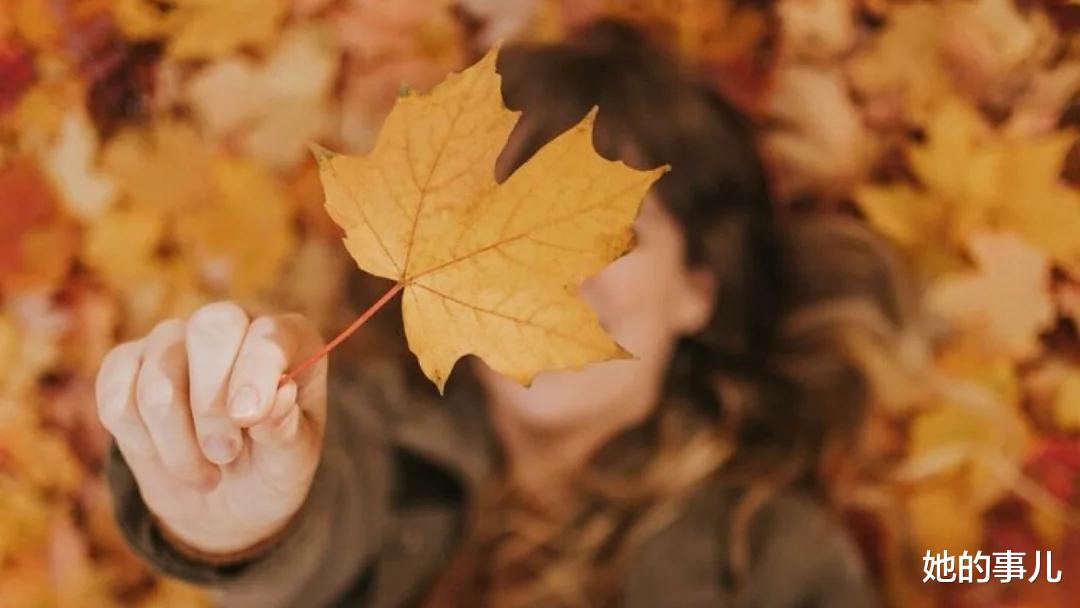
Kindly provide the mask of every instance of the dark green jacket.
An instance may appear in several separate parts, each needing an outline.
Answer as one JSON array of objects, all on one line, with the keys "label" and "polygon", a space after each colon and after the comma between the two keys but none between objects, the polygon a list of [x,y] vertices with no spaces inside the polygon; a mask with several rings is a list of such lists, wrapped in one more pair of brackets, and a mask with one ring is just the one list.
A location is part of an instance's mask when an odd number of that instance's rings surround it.
[{"label": "dark green jacket", "polygon": [[[417,605],[452,555],[462,534],[464,504],[494,463],[493,439],[479,399],[451,395],[437,403],[405,398],[397,383],[371,380],[395,374],[389,367],[332,379],[324,454],[307,501],[282,538],[264,554],[244,564],[221,567],[190,561],[171,548],[156,531],[130,472],[114,448],[107,472],[119,524],[131,546],[157,570],[211,589],[220,605],[265,608],[280,606],[367,606],[393,608]],[[680,516],[645,543],[625,579],[622,604],[629,608],[690,607],[864,607],[878,604],[857,549],[832,515],[814,500],[793,492],[779,495],[760,511],[751,529],[752,564],[749,579],[737,597],[732,596],[722,574],[727,571],[726,525],[733,497],[708,485],[686,502]]]}]

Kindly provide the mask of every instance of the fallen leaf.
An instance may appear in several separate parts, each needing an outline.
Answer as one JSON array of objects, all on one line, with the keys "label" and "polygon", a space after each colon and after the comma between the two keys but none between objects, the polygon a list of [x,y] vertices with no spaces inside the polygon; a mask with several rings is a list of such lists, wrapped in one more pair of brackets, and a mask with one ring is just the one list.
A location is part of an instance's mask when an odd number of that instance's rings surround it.
[{"label": "fallen leaf", "polygon": [[160,45],[150,42],[132,44],[111,43],[112,51],[95,56],[94,68],[83,68],[89,72],[86,95],[86,105],[90,115],[102,134],[107,137],[127,123],[139,122],[149,116],[153,108],[155,87],[158,79],[157,73],[161,52]]},{"label": "fallen leaf", "polygon": [[858,186],[855,197],[858,204],[877,227],[922,258],[928,252],[962,246],[969,235],[979,231],[1012,231],[1037,247],[1045,256],[1080,275],[1080,219],[1080,193],[1060,177],[1066,154],[1076,140],[1076,135],[1066,130],[1043,136],[1014,139],[991,127],[971,105],[955,97],[940,101],[926,124],[926,141],[909,146],[906,153],[919,184],[900,183]]},{"label": "fallen leaf", "polygon": [[1015,464],[1020,460],[1028,443],[1028,434],[1022,417],[1015,410],[1001,411],[983,411],[950,403],[944,403],[916,417],[912,423],[909,452],[909,466],[923,468],[936,474],[952,472],[958,475],[950,483],[959,487],[973,506],[988,506],[1001,499],[1011,487],[1002,480],[999,463]]},{"label": "fallen leaf", "polygon": [[269,42],[276,32],[279,21],[285,16],[288,7],[283,0],[171,0],[167,3],[150,0],[118,0],[113,9],[121,29],[135,39],[168,38],[167,53],[175,59],[208,59],[222,56],[235,50],[250,46],[259,47]]},{"label": "fallen leaf", "polygon": [[936,237],[945,237],[948,218],[946,207],[932,196],[906,183],[863,186],[856,190],[855,199],[860,208],[874,226],[881,232],[906,248],[918,248],[928,241],[933,242]]},{"label": "fallen leaf", "polygon": [[[287,29],[272,52],[261,65],[243,57],[234,56],[213,63],[193,77],[187,88],[186,98],[197,114],[207,133],[218,139],[235,134],[243,151],[273,167],[287,169],[296,165],[302,158],[310,141],[322,139],[332,125],[331,104],[328,96],[337,74],[339,53],[324,28],[310,26]],[[245,95],[237,95],[236,91],[245,91]]]},{"label": "fallen leaf", "polygon": [[[51,584],[44,557],[40,551],[26,551],[21,553],[20,559],[6,562],[4,576],[0,578],[0,594],[10,606],[38,606],[49,605],[55,598],[50,588]],[[22,522],[16,521],[11,526],[16,527]]]},{"label": "fallen leaf", "polygon": [[1047,134],[1055,129],[1070,100],[1080,88],[1080,63],[1064,62],[1052,69],[1040,71],[1034,75],[1026,91],[1017,101],[1006,126],[1006,131],[1011,137],[1018,138]]},{"label": "fallen leaf", "polygon": [[945,481],[928,487],[918,489],[907,499],[910,531],[916,551],[930,551],[937,554],[947,549],[951,555],[958,555],[963,551],[980,546],[983,528],[980,510],[971,504],[961,490]]},{"label": "fallen leaf", "polygon": [[71,110],[63,117],[57,142],[44,156],[43,163],[54,186],[59,193],[62,202],[69,212],[77,218],[87,221],[99,215],[113,203],[118,193],[117,185],[110,176],[100,171],[97,166],[98,137],[86,114],[79,110]]},{"label": "fallen leaf", "polygon": [[52,287],[65,275],[73,258],[78,240],[75,228],[66,219],[58,217],[57,204],[45,179],[31,160],[22,158],[0,172],[0,292],[13,292],[21,290]]},{"label": "fallen leaf", "polygon": [[159,578],[154,586],[140,604],[138,608],[209,608],[213,605],[202,588],[167,577]]},{"label": "fallen leaf", "polygon": [[931,287],[926,295],[926,302],[932,310],[958,325],[970,327],[980,331],[992,347],[1013,357],[1022,358],[1035,354],[1038,348],[1038,334],[1052,322],[1054,310],[1049,291],[1049,265],[1044,255],[1013,234],[978,233],[970,238],[969,248],[976,266],[976,271],[954,276],[947,276]]},{"label": "fallen leaf", "polygon": [[1032,433],[1019,405],[1020,387],[1012,358],[988,349],[975,336],[961,333],[936,355],[935,368],[940,375],[934,393],[938,396],[930,408],[916,415],[910,422],[906,468],[923,473],[931,482],[942,474],[951,475],[950,482],[962,493],[973,508],[984,509],[1001,499],[1011,488],[1008,471],[1019,467],[1030,445]]},{"label": "fallen leaf", "polygon": [[[18,133],[23,141],[30,142],[27,148],[37,150],[47,146],[46,142],[53,141],[72,104],[76,102],[77,97],[69,83],[43,82],[39,80],[21,95],[7,114],[0,116],[12,125],[18,125]],[[4,123],[0,121],[0,128]]]},{"label": "fallen leaf", "polygon": [[11,108],[33,82],[36,77],[35,70],[30,52],[10,40],[5,40],[0,33],[0,115]]},{"label": "fallen leaf", "polygon": [[515,2],[507,2],[499,0],[460,0],[459,5],[473,18],[482,23],[481,29],[478,37],[482,45],[490,46],[501,40],[508,40],[517,38],[529,26],[542,2],[538,0],[522,0]]},{"label": "fallen leaf", "polygon": [[212,155],[189,124],[171,120],[155,122],[149,129],[131,128],[124,130],[110,141],[102,154],[102,164],[117,180],[124,195],[137,206],[156,210],[168,214],[183,212],[202,204],[206,204],[214,197]]},{"label": "fallen leaf", "polygon": [[757,4],[716,0],[644,0],[629,2],[622,0],[577,0],[558,2],[562,27],[557,38],[567,36],[597,20],[610,19],[628,22],[661,40],[688,60],[702,69],[735,106],[751,111],[756,110],[771,81],[772,68],[776,65],[776,19],[771,16],[772,11]]},{"label": "fallen leaf", "polygon": [[760,19],[760,13],[750,8],[739,7],[737,3],[711,0],[644,0],[636,2],[624,2],[620,0],[605,0],[602,11],[605,16],[625,19],[663,35],[687,56],[703,63],[723,63],[743,54],[767,32],[766,24]]},{"label": "fallen leaf", "polygon": [[335,19],[343,46],[358,59],[367,64],[378,63],[390,60],[425,58],[429,60],[436,60],[449,54],[456,57],[459,52],[457,35],[458,29],[452,10],[452,3],[447,0],[347,0],[344,8]]},{"label": "fallen leaf", "polygon": [[1058,39],[1046,14],[1039,11],[1021,11],[1013,0],[977,0],[973,2],[956,3],[943,6],[942,15],[943,26],[940,47],[953,86],[981,105],[999,108],[1010,108],[1017,91],[1022,89],[1023,84],[1034,72],[1034,68],[1050,57],[1058,46]]},{"label": "fallen leaf", "polygon": [[[32,388],[36,388],[42,375],[57,364],[62,354],[60,347],[60,337],[67,319],[57,312],[47,294],[42,292],[23,292],[4,295],[4,316],[10,321],[15,333],[4,339],[16,338],[6,346],[11,356],[0,369],[0,398],[14,396],[17,400],[28,399]],[[0,406],[0,423],[10,411]]]},{"label": "fallen leaf", "polygon": [[851,50],[856,41],[855,12],[855,2],[851,0],[783,0],[777,4],[777,11],[781,24],[781,34],[783,38],[783,52],[791,58],[818,61],[834,60]]},{"label": "fallen leaf", "polygon": [[30,546],[40,544],[46,538],[48,521],[51,510],[42,495],[33,488],[5,474],[0,480],[0,536],[0,559],[4,559],[5,563],[10,563]]},{"label": "fallen leaf", "polygon": [[941,60],[940,41],[944,24],[940,6],[928,3],[912,3],[891,6],[886,15],[887,22],[883,32],[868,42],[869,48],[854,57],[848,67],[855,90],[867,98],[895,98],[899,100],[895,107],[905,116],[920,120],[948,92],[950,85]]},{"label": "fallen leaf", "polygon": [[1076,276],[1080,276],[1080,210],[1080,190],[1069,185],[1061,176],[1066,155],[1077,140],[1077,132],[1061,131],[1049,135],[1018,140],[1004,139],[984,153],[993,158],[998,171],[985,189],[982,202],[971,201],[976,213],[982,213],[981,223],[986,226],[1015,231]]},{"label": "fallen leaf", "polygon": [[1052,411],[1056,425],[1064,431],[1080,431],[1080,368],[1073,367],[1066,375],[1057,388],[1057,392],[1053,402],[1053,407]]},{"label": "fallen leaf", "polygon": [[[293,203],[282,184],[269,172],[251,161],[220,157],[214,164],[214,180],[217,196],[212,203],[181,215],[175,219],[175,233],[178,245],[198,270],[201,278],[210,285],[225,292],[239,296],[252,294],[271,285],[296,244],[291,224],[294,214]],[[244,227],[240,233],[236,227]]]},{"label": "fallen leaf", "polygon": [[85,234],[82,256],[83,263],[120,297],[124,305],[123,313],[124,335],[135,337],[150,330],[162,317],[187,314],[206,298],[198,288],[197,279],[188,259],[175,257],[166,259],[158,255],[158,251],[169,240],[168,219],[160,210],[137,205],[111,209],[90,226]]},{"label": "fallen leaf", "polygon": [[605,334],[591,310],[574,294],[580,282],[632,246],[631,225],[645,192],[664,170],[638,171],[596,155],[591,142],[593,114],[546,146],[500,185],[494,180],[494,164],[518,115],[503,106],[493,50],[476,65],[448,78],[428,95],[410,93],[400,98],[385,123],[371,155],[348,158],[317,150],[329,214],[346,230],[345,246],[362,269],[403,286],[403,314],[407,341],[425,374],[442,390],[455,361],[467,354],[479,355],[493,369],[526,384],[542,369],[581,368],[587,362],[627,356],[626,352]]},{"label": "fallen leaf", "polygon": [[350,0],[334,18],[347,59],[343,73],[342,113],[339,137],[349,152],[365,152],[369,150],[384,119],[402,88],[425,91],[446,77],[450,71],[462,65],[464,54],[460,46],[459,26],[449,3],[444,0]]},{"label": "fallen leaf", "polygon": [[32,46],[38,48],[49,48],[57,42],[60,34],[60,27],[55,10],[56,5],[35,0],[9,0],[10,4],[6,2],[5,12],[10,11],[10,17],[16,31],[22,39],[26,41]]},{"label": "fallen leaf", "polygon": [[[908,150],[908,156],[913,168],[921,183],[948,207],[953,214],[964,212],[970,206],[977,206],[978,199],[985,198],[984,191],[993,184],[996,165],[983,159],[980,155],[993,140],[994,134],[990,127],[970,104],[958,98],[948,97],[941,102],[927,122],[925,144],[911,146]],[[957,231],[964,236],[968,233],[965,226]]]},{"label": "fallen leaf", "polygon": [[919,179],[942,206],[953,241],[960,242],[975,231],[987,229],[1013,231],[1040,248],[1043,253],[1072,270],[1080,272],[1080,240],[1074,237],[1080,233],[1080,193],[1061,177],[1066,155],[1078,136],[1069,130],[1015,140],[993,129],[967,104],[954,100],[941,105],[927,129],[928,142],[909,148],[909,158]]},{"label": "fallen leaf", "polygon": [[340,138],[349,152],[365,152],[370,150],[385,117],[403,88],[420,91],[426,91],[446,77],[451,67],[421,59],[411,58],[350,72],[342,99],[342,110]]},{"label": "fallen leaf", "polygon": [[[1071,437],[1056,437],[1050,434],[1034,446],[1025,465],[1025,473],[1040,485],[1063,505],[1076,505],[1080,496],[1080,443]],[[1044,541],[1056,547],[1065,539],[1066,534],[1075,532],[1062,512],[1039,508],[1035,508],[1030,511],[1029,519]]]},{"label": "fallen leaf", "polygon": [[[764,150],[775,163],[774,180],[778,194],[787,197],[809,193],[832,198],[849,193],[852,184],[864,175],[872,158],[872,142],[839,71],[796,66],[778,69],[774,77],[774,86],[767,99],[765,110],[771,121],[779,125],[764,136]],[[814,99],[816,103],[806,103],[806,99]]]},{"label": "fallen leaf", "polygon": [[115,289],[124,291],[146,281],[156,273],[158,266],[154,253],[163,241],[166,229],[165,215],[139,207],[130,207],[111,210],[93,222],[87,231],[82,256],[85,263]]},{"label": "fallen leaf", "polygon": [[917,275],[931,279],[963,268],[963,262],[959,251],[954,247],[951,228],[952,218],[947,205],[925,189],[906,183],[889,183],[885,184],[862,184],[855,189],[853,198],[859,208],[875,228],[905,250],[912,261],[912,269]]},{"label": "fallen leaf", "polygon": [[1070,281],[1061,281],[1054,287],[1054,295],[1060,314],[1064,317],[1069,319],[1080,328],[1080,281],[1068,282]]}]

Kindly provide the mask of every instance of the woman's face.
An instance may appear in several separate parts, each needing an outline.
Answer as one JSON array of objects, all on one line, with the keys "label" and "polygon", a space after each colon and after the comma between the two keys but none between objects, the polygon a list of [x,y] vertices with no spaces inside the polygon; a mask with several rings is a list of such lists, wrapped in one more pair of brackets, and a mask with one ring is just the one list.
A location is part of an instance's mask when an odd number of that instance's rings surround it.
[{"label": "woman's face", "polygon": [[679,336],[697,331],[707,323],[713,308],[713,282],[710,272],[685,268],[683,259],[684,240],[680,227],[652,194],[645,199],[635,223],[636,247],[582,284],[579,293],[595,312],[606,331],[635,357],[591,364],[578,371],[559,370],[540,373],[528,389],[493,371],[477,359],[472,360],[477,372],[499,414],[510,417],[527,428],[545,433],[576,429],[595,421],[621,428],[643,419],[657,402],[675,341]]}]

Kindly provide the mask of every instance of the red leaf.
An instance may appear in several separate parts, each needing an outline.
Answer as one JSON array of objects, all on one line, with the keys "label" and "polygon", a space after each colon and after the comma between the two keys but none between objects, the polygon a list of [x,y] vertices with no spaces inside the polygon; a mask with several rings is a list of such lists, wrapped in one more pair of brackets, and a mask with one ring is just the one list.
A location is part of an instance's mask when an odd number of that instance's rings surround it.
[{"label": "red leaf", "polygon": [[0,113],[5,112],[13,106],[36,79],[35,71],[30,52],[10,40],[0,40]]}]

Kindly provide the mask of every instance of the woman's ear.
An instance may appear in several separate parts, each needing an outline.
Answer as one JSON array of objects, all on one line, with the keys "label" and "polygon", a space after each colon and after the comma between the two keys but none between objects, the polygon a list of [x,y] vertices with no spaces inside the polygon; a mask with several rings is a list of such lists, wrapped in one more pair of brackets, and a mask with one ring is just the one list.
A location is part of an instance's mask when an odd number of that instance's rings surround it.
[{"label": "woman's ear", "polygon": [[680,288],[673,305],[672,320],[677,331],[683,335],[696,333],[705,327],[713,315],[716,304],[716,278],[713,272],[706,268],[698,267],[684,269]]}]

